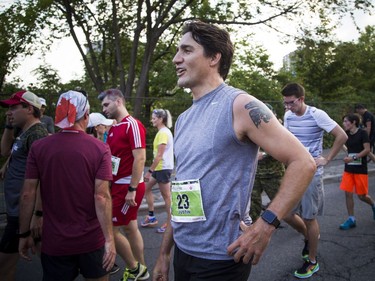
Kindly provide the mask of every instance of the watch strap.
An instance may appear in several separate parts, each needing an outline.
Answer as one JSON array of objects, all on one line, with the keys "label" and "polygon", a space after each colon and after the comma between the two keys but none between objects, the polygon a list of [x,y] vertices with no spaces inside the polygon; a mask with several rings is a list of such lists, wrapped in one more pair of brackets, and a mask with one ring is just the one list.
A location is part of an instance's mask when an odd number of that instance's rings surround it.
[{"label": "watch strap", "polygon": [[23,233],[18,233],[17,236],[19,238],[26,238],[30,236],[31,235],[31,231],[30,230]]}]

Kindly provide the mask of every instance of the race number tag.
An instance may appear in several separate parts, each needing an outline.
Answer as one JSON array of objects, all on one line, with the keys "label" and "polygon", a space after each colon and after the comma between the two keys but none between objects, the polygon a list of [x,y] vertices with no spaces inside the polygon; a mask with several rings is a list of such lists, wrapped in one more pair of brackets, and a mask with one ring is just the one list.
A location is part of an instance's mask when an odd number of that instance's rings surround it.
[{"label": "race number tag", "polygon": [[355,160],[353,158],[354,155],[355,157],[356,153],[350,153],[349,152],[348,157],[350,157],[354,160],[351,162],[347,163],[347,165],[362,165],[362,159],[363,158],[359,157]]},{"label": "race number tag", "polygon": [[117,175],[119,167],[120,161],[121,159],[117,157],[113,156],[111,156],[112,168],[112,173],[113,175]]},{"label": "race number tag", "polygon": [[172,199],[171,206],[171,220],[175,222],[189,223],[199,221],[205,221],[206,219],[204,212],[202,198],[201,193],[201,189],[199,180],[189,180],[185,181],[172,181],[171,195]]}]

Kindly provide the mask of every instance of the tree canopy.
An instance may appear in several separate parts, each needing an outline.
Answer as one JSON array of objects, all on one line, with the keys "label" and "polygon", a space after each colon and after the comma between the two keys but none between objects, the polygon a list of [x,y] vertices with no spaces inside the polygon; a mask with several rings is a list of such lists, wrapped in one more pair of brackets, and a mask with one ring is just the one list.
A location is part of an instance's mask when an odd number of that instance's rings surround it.
[{"label": "tree canopy", "polygon": [[[185,21],[199,19],[206,22],[222,25],[231,31],[232,35],[245,26],[264,26],[272,30],[288,33],[288,27],[281,29],[280,20],[292,22],[299,21],[301,30],[312,30],[334,16],[338,19],[349,13],[353,13],[357,10],[372,11],[374,7],[371,0],[312,0],[308,1],[300,0],[255,0],[251,1],[245,0],[204,0],[200,1],[186,0],[159,0],[155,1],[145,0],[130,1],[126,0],[19,0],[0,15],[5,18],[1,32],[8,38],[10,33],[19,36],[20,40],[3,40],[1,50],[9,49],[3,64],[5,74],[10,71],[10,63],[16,54],[26,53],[33,45],[33,41],[47,25],[50,32],[50,39],[66,36],[72,37],[81,55],[85,66],[86,75],[95,93],[109,87],[118,87],[133,101],[131,105],[135,116],[141,115],[142,111],[148,111],[153,102],[152,97],[159,96],[169,96],[178,94],[182,91],[175,88],[174,71],[171,62],[176,42],[179,38],[181,26]],[[239,42],[237,46],[245,50],[238,55],[238,60],[229,77],[230,81],[255,93],[264,94],[267,99],[271,98],[276,87],[272,80],[275,74],[271,72],[267,56],[262,52],[246,52],[247,45]],[[326,50],[331,48],[330,44],[315,46],[315,41],[309,41],[316,52],[310,59],[324,54],[327,62],[316,64],[310,63],[318,69],[302,68],[297,71],[302,75],[314,74],[310,81],[303,79],[313,88],[319,89],[320,93],[326,92],[325,73],[327,73],[331,55]],[[32,16],[23,17],[27,22],[24,26],[11,23],[8,10],[18,15],[25,15],[26,11],[33,11]],[[15,43],[21,41],[21,48]],[[258,82],[246,83],[246,80]],[[19,34],[23,28],[25,33]],[[296,40],[292,36],[288,40]],[[302,44],[309,43],[307,39]],[[241,81],[240,75],[245,75]],[[325,47],[325,51],[320,50]]]}]

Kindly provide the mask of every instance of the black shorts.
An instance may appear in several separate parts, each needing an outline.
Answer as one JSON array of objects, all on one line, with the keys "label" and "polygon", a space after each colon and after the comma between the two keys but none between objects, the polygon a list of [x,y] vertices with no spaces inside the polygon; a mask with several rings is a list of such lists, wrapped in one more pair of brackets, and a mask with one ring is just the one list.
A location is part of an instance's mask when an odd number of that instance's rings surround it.
[{"label": "black shorts", "polygon": [[19,228],[19,217],[11,216],[7,216],[7,224],[4,230],[4,234],[3,235],[0,242],[0,252],[8,254],[18,253],[18,251],[19,239],[17,235]]},{"label": "black shorts", "polygon": [[172,180],[171,179],[172,170],[158,170],[160,171],[155,171],[152,173],[152,177],[154,177],[158,183],[168,183]]},{"label": "black shorts", "polygon": [[80,254],[63,256],[51,256],[44,253],[41,254],[41,261],[43,269],[43,281],[60,281],[73,280],[77,277],[79,273],[83,275],[84,278],[90,279],[96,279],[104,276],[109,273],[103,267],[104,246],[99,249],[88,253],[84,253]]},{"label": "black shorts", "polygon": [[173,260],[174,268],[175,280],[182,281],[218,281],[216,280],[225,281],[247,281],[251,271],[251,264],[244,264],[241,260],[238,264],[233,260],[211,260],[194,257],[187,254],[182,251],[175,245],[174,254],[174,262]]}]

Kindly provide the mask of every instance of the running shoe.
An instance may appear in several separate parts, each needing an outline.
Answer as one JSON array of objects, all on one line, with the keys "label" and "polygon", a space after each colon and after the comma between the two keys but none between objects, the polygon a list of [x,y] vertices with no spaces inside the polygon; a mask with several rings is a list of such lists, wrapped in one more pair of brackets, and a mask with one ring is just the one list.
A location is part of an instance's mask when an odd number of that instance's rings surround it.
[{"label": "running shoe", "polygon": [[156,218],[157,217],[154,217],[146,216],[144,220],[144,221],[141,222],[141,226],[144,227],[152,227],[158,224],[158,222]]},{"label": "running shoe", "polygon": [[349,218],[345,221],[345,222],[341,224],[339,228],[342,230],[348,230],[348,229],[356,227],[356,222]]},{"label": "running shoe", "polygon": [[124,272],[123,277],[119,280],[122,281],[130,281],[145,280],[149,279],[150,275],[148,271],[146,266],[139,263],[138,262],[137,270],[133,272],[130,269],[126,268]]},{"label": "running shoe", "polygon": [[161,227],[157,229],[157,233],[164,233],[167,227],[167,223],[164,223]]},{"label": "running shoe", "polygon": [[305,239],[304,242],[304,247],[302,251],[302,258],[304,261],[308,260],[309,256],[309,249],[308,240]]},{"label": "running shoe", "polygon": [[115,262],[112,268],[109,273],[110,275],[111,273],[111,275],[116,273],[121,269],[119,267]]},{"label": "running shoe", "polygon": [[319,270],[319,265],[317,261],[316,262],[315,264],[310,262],[310,260],[306,260],[308,261],[305,261],[302,267],[294,272],[294,276],[301,279],[305,279],[310,277]]}]

